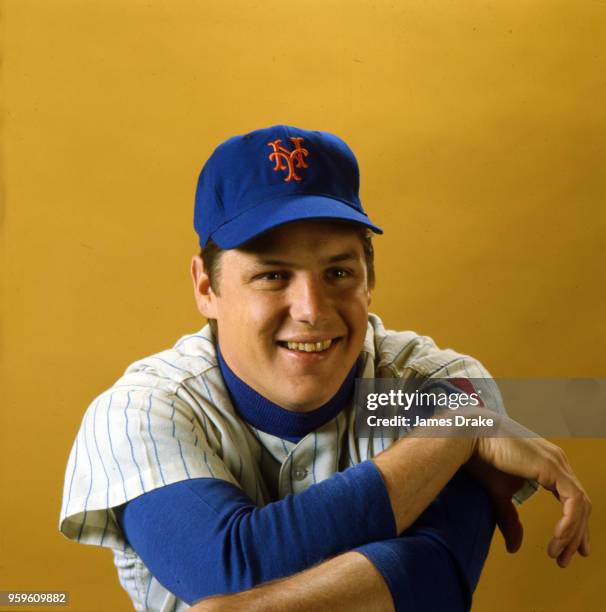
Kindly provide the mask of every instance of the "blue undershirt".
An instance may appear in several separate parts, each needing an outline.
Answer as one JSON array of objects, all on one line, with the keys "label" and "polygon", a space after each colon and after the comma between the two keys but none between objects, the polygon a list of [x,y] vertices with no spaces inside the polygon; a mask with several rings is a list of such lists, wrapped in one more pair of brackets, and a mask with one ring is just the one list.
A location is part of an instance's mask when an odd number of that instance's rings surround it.
[{"label": "blue undershirt", "polygon": [[318,429],[331,420],[346,406],[354,391],[357,363],[353,366],[340,388],[328,402],[311,412],[299,413],[287,410],[265,398],[236,376],[226,363],[220,350],[217,345],[217,355],[221,373],[234,406],[241,417],[256,428],[269,434],[283,438],[292,442],[298,442],[309,433]]},{"label": "blue undershirt", "polygon": [[[339,553],[354,549],[368,558],[382,575],[391,592],[396,610],[425,612],[431,610],[452,611],[467,610],[489,548],[495,524],[492,503],[483,488],[463,471],[459,471],[410,529],[398,537],[390,501],[381,474],[372,461],[365,461],[306,489],[260,508],[238,487],[220,479],[198,478],[167,485],[144,494],[116,510],[118,520],[128,541],[158,581],[188,604],[211,595],[243,591],[263,582],[292,575]],[[234,406],[242,418],[258,429],[295,442],[334,418],[348,403],[353,391],[356,367],[352,369],[336,395],[322,407],[306,414],[292,413],[262,397],[234,374],[217,350],[221,371]]]}]

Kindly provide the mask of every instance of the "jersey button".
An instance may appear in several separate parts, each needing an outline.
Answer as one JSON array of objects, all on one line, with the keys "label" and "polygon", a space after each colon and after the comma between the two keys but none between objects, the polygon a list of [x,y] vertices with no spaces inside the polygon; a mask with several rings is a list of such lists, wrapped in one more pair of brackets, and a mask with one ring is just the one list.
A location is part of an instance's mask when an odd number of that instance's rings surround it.
[{"label": "jersey button", "polygon": [[295,480],[300,481],[304,480],[308,474],[308,473],[307,469],[300,467],[295,467],[293,471],[293,475],[295,479]]}]

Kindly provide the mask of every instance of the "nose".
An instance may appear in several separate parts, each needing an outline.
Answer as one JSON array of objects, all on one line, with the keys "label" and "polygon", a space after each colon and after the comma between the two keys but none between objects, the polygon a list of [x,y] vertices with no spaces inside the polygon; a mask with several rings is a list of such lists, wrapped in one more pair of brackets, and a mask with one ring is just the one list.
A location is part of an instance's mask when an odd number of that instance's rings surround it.
[{"label": "nose", "polygon": [[330,301],[327,289],[322,281],[311,275],[300,276],[291,286],[290,297],[290,309],[291,317],[296,321],[316,326],[324,320],[327,316]]}]

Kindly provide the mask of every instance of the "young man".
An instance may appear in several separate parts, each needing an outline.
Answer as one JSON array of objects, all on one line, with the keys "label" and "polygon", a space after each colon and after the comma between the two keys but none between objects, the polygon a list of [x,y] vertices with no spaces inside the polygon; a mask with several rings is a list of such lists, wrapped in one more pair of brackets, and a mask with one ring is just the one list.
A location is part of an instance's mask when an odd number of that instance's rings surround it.
[{"label": "young man", "polygon": [[[199,177],[194,220],[203,253],[193,258],[191,269],[197,306],[210,323],[198,333],[181,338],[173,348],[132,364],[121,379],[89,406],[68,461],[60,528],[69,539],[113,548],[121,582],[138,610],[181,610],[197,601],[196,610],[468,610],[497,520],[510,552],[521,544],[521,526],[511,500],[528,477],[557,494],[564,510],[549,546],[549,554],[565,567],[574,553],[588,554],[589,501],[560,449],[539,438],[436,437],[396,436],[385,429],[363,434],[357,428],[352,402],[354,378],[489,378],[488,372],[475,359],[436,347],[426,336],[385,330],[378,316],[368,313],[374,277],[370,232],[382,232],[365,215],[358,196],[359,178],[355,156],[343,141],[329,133],[276,126],[229,139],[215,150]],[[504,431],[514,424],[500,415]]]}]

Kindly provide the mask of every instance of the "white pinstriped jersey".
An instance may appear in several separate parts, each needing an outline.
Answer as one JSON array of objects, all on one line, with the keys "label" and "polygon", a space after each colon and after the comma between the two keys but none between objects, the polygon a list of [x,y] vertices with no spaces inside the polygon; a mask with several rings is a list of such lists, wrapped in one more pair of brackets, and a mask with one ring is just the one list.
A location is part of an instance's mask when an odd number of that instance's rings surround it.
[{"label": "white pinstriped jersey", "polygon": [[[181,611],[188,607],[154,578],[134,550],[126,544],[112,509],[148,491],[186,479],[204,477],[219,478],[238,486],[259,506],[293,493],[297,493],[339,471],[377,455],[394,441],[393,433],[379,429],[372,437],[361,438],[355,435],[353,405],[348,406],[329,422],[295,443],[261,431],[241,419],[233,408],[219,369],[212,332],[207,325],[200,332],[181,338],[173,348],[133,363],[113,386],[94,400],[86,412],[70,454],[66,472],[59,529],[69,538],[82,543],[112,548],[121,584],[129,594],[136,610]],[[386,331],[378,317],[371,314],[356,376],[364,378],[448,377],[489,378],[489,374],[478,361],[448,349],[440,351],[431,339],[408,332]],[[497,390],[495,401],[501,405]]]}]

